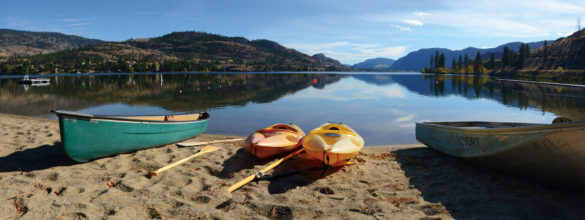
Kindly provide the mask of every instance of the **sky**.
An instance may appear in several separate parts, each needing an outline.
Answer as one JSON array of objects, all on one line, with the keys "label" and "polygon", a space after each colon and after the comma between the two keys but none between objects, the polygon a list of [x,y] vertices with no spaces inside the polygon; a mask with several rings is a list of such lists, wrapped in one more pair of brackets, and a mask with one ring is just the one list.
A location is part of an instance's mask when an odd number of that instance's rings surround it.
[{"label": "sky", "polygon": [[566,36],[576,31],[581,16],[585,27],[585,0],[412,0],[408,1],[386,0],[212,0],[157,0],[102,0],[98,1],[62,0],[20,0],[7,2],[0,9],[0,28],[33,31],[56,32],[109,41],[122,41],[133,38],[157,37],[176,31],[199,31],[229,36],[240,36],[249,39],[267,39],[310,55],[321,53],[347,64],[354,64],[368,59],[380,57],[397,59],[419,49],[440,47],[454,50],[468,47],[489,48],[514,41],[529,42],[555,39]]}]

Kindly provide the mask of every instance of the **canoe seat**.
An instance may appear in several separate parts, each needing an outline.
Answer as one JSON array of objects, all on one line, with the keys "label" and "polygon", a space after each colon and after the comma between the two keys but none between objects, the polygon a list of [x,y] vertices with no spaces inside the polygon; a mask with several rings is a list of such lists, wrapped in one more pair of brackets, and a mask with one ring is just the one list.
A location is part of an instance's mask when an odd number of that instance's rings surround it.
[{"label": "canoe seat", "polygon": [[552,124],[563,123],[569,122],[573,122],[573,120],[569,118],[560,116],[556,118],[552,121]]},{"label": "canoe seat", "polygon": [[189,121],[196,120],[200,118],[200,114],[191,114],[187,115],[175,115],[155,116],[150,116],[130,117],[122,117],[124,118],[136,120],[140,120],[159,121]]}]

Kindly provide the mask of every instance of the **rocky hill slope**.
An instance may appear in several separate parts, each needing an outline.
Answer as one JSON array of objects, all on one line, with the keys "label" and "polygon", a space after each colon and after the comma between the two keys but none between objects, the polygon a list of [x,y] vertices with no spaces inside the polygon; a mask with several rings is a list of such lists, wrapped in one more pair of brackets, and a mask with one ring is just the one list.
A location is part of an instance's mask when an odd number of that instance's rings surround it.
[{"label": "rocky hill slope", "polygon": [[585,70],[585,30],[581,30],[576,32],[569,36],[564,38],[561,38],[553,42],[548,43],[546,47],[539,48],[531,51],[530,57],[527,60],[527,66],[524,70],[535,70],[539,69],[546,70],[552,70],[560,67],[566,70]]},{"label": "rocky hill slope", "polygon": [[72,49],[103,42],[100,40],[90,39],[77,36],[51,32],[33,32],[23,31],[4,29],[0,29],[0,56],[5,57],[19,55],[31,55],[54,52],[68,49]]},{"label": "rocky hill slope", "polygon": [[121,42],[105,42],[51,53],[11,59],[4,64],[0,63],[0,72],[11,73],[24,73],[24,71],[45,73],[66,72],[156,72],[162,71],[177,72],[202,71],[310,71],[341,70],[346,69],[339,61],[326,57],[321,54],[312,57],[269,40],[251,40],[241,37],[230,37],[200,32],[174,32],[160,37],[152,38],[133,39]]}]

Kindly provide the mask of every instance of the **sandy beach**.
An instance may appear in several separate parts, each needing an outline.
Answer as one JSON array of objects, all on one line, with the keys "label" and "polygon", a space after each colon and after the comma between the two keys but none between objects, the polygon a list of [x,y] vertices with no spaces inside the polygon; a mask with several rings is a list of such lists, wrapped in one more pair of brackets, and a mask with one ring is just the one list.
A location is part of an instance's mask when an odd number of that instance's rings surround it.
[{"label": "sandy beach", "polygon": [[[274,159],[256,160],[237,143],[213,144],[221,149],[190,161],[154,177],[149,177],[147,173],[196,153],[201,147],[179,147],[174,144],[101,159],[86,163],[77,163],[66,157],[60,148],[59,126],[56,120],[7,115],[0,115],[0,215],[2,219],[311,219],[480,219],[585,218],[585,193],[546,187],[539,184],[496,173],[441,154],[423,145],[379,146],[366,146],[350,166],[328,170],[324,175],[318,168],[320,163],[308,160],[301,154],[286,161],[268,174],[278,174],[269,179],[252,182],[232,193],[227,193],[227,187],[264,167]],[[196,141],[227,139],[233,136],[204,134],[191,140]]]}]

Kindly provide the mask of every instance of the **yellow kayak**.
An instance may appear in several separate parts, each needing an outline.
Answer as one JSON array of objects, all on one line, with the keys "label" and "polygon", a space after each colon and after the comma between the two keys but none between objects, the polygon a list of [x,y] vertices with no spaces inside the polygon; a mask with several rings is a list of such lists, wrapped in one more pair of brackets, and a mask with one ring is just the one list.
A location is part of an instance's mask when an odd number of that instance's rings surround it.
[{"label": "yellow kayak", "polygon": [[265,158],[284,153],[294,150],[299,142],[305,135],[304,131],[296,125],[292,124],[287,124],[277,123],[266,128],[258,130],[253,133],[246,139],[244,147],[253,154],[259,158]]},{"label": "yellow kayak", "polygon": [[333,167],[346,165],[346,164],[351,158],[355,157],[364,145],[364,140],[360,135],[347,125],[339,123],[326,123],[311,131],[303,140],[302,144],[306,152],[310,157],[321,161],[325,164]]}]

